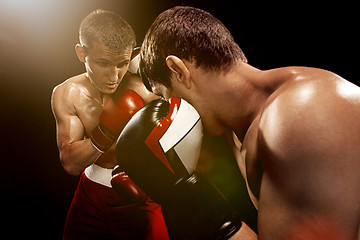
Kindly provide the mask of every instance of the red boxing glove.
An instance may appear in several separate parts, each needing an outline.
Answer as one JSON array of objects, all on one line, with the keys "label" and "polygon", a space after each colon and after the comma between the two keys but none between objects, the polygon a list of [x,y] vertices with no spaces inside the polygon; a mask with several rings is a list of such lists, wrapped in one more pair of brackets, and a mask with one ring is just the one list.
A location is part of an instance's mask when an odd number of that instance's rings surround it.
[{"label": "red boxing glove", "polygon": [[134,91],[128,89],[119,93],[106,105],[99,118],[99,123],[92,132],[90,139],[94,147],[100,151],[103,152],[107,151],[116,140],[120,133],[127,123],[135,113],[145,105],[145,103],[141,96]]},{"label": "red boxing glove", "polygon": [[121,171],[120,167],[117,165],[114,169],[112,173],[113,176],[111,180],[111,184],[116,193],[122,198],[123,202],[132,203],[146,198],[146,196],[133,182],[128,176],[125,172]]}]

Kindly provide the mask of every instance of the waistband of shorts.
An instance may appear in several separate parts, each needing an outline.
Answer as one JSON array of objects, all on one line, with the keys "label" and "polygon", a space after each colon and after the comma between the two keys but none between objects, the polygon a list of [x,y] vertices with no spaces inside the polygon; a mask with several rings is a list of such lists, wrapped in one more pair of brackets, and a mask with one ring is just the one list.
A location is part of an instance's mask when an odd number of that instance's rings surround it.
[{"label": "waistband of shorts", "polygon": [[112,188],[111,183],[112,175],[112,171],[113,169],[104,168],[98,165],[94,164],[92,164],[86,168],[84,172],[87,178],[91,180],[92,181],[107,187]]}]

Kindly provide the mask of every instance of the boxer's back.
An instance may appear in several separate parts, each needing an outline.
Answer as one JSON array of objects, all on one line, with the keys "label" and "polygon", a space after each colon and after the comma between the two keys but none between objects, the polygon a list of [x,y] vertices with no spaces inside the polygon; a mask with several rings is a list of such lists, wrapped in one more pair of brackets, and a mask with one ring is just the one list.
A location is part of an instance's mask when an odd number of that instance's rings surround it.
[{"label": "boxer's back", "polygon": [[[269,98],[261,114],[250,129],[244,142],[244,149],[248,149],[246,156],[247,169],[262,169],[262,173],[250,173],[249,180],[250,188],[255,191],[255,195],[259,196],[259,238],[264,239],[311,239],[324,239],[330,235],[321,235],[325,232],[331,233],[333,239],[350,237],[355,238],[359,235],[360,209],[360,157],[360,88],[332,73],[323,70],[306,68],[286,68],[272,71],[293,71],[292,77],[276,90]],[[258,182],[254,181],[254,176],[258,176]],[[270,232],[275,235],[264,234]]]}]

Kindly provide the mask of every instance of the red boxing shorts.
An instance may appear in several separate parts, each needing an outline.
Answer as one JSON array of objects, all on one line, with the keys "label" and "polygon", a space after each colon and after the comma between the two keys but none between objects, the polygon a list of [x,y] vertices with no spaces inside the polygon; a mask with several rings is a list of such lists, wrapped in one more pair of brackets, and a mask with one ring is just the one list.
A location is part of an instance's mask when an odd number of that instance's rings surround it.
[{"label": "red boxing shorts", "polygon": [[111,173],[111,169],[105,169],[93,164],[82,174],[77,188],[70,207],[65,224],[63,239],[66,240],[74,239],[78,240],[85,239],[110,239],[139,240],[143,239],[150,240],[169,240],[167,229],[161,210],[160,206],[147,197],[136,202],[132,203],[125,203],[117,193],[110,187]]}]

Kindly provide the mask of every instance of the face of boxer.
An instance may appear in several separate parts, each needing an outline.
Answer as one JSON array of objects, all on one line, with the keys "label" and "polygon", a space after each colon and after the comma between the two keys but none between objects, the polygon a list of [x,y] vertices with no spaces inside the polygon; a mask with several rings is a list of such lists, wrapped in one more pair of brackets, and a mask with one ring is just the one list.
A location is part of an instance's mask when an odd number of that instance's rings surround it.
[{"label": "face of boxer", "polygon": [[84,63],[86,69],[87,75],[90,80],[102,93],[107,94],[111,94],[115,92],[121,80],[127,71],[131,56],[132,48],[130,47],[119,53],[98,42],[93,42],[90,47],[84,47],[77,44],[76,49],[80,61]]}]

